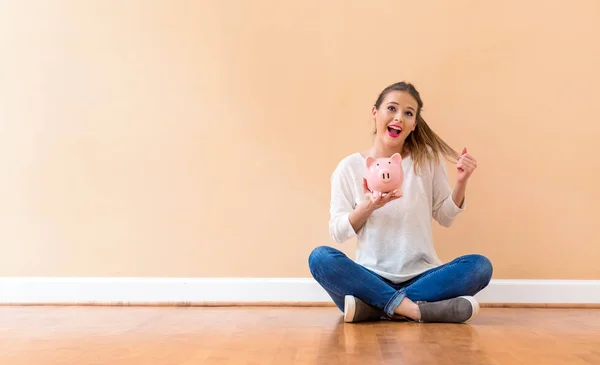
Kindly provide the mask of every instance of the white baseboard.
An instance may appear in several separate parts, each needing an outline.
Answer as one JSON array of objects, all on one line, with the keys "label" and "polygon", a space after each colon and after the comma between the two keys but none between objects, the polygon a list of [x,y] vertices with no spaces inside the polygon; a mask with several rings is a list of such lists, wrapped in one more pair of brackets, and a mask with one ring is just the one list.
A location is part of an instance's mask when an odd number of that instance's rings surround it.
[{"label": "white baseboard", "polygon": [[[163,304],[256,303],[261,302],[284,303],[331,303],[330,296],[311,278],[128,278],[112,277],[108,278],[0,277],[0,304],[112,304],[116,303],[129,304]],[[492,280],[489,286],[476,296],[481,303],[568,304],[600,304],[600,280]]]}]

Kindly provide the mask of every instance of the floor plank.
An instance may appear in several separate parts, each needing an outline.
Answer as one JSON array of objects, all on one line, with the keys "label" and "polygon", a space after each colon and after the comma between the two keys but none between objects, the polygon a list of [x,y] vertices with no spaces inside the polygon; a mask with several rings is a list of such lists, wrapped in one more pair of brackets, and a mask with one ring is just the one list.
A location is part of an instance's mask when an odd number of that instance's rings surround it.
[{"label": "floor plank", "polygon": [[0,307],[0,364],[22,365],[73,364],[151,364],[232,364],[320,364],[324,365],[351,364],[545,364],[600,364],[600,309],[483,308],[478,319],[468,325],[423,324],[395,322],[380,322],[345,324],[337,308],[246,307],[224,308],[173,307]]}]

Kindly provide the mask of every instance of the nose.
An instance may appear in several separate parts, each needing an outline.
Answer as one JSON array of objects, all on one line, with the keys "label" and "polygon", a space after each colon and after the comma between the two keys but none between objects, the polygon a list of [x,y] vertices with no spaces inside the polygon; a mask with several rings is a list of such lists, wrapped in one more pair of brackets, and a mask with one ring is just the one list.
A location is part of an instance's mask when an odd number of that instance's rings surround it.
[{"label": "nose", "polygon": [[391,179],[390,174],[388,170],[383,170],[379,173],[381,173],[380,177],[381,177],[383,181],[389,181]]}]

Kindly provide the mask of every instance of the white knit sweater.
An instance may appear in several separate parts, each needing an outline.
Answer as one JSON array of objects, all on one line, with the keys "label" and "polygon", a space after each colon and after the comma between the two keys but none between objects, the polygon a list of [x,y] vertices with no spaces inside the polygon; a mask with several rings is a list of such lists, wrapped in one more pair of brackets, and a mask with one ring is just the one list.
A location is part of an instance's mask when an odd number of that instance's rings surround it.
[{"label": "white knit sweater", "polygon": [[444,160],[440,158],[440,164],[431,163],[421,167],[419,176],[414,173],[412,157],[408,156],[403,159],[404,180],[402,187],[403,196],[374,211],[369,217],[364,226],[356,233],[349,222],[349,215],[356,205],[365,199],[361,179],[367,175],[366,160],[361,153],[357,152],[342,159],[331,176],[331,193],[329,231],[334,240],[339,244],[357,236],[356,262],[386,278],[395,283],[401,283],[442,264],[435,251],[432,236],[432,218],[444,227],[449,227],[460,212],[466,208],[466,202],[458,208],[452,199],[452,189],[448,180],[447,168]]}]

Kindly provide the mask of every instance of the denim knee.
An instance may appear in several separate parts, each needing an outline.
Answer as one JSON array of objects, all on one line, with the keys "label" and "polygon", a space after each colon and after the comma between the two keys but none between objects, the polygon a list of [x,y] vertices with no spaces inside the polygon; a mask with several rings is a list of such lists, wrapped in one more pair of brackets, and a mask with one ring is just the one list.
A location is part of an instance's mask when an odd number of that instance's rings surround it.
[{"label": "denim knee", "polygon": [[475,280],[479,285],[482,288],[488,285],[491,279],[493,272],[493,266],[490,260],[486,257],[482,255],[476,254],[470,257],[473,263],[474,269],[473,274]]},{"label": "denim knee", "polygon": [[308,262],[309,268],[313,276],[317,275],[322,268],[330,266],[328,261],[332,259],[335,254],[340,251],[328,246],[318,246],[312,250],[308,258]]}]

